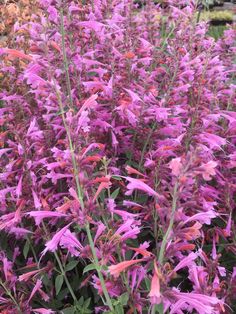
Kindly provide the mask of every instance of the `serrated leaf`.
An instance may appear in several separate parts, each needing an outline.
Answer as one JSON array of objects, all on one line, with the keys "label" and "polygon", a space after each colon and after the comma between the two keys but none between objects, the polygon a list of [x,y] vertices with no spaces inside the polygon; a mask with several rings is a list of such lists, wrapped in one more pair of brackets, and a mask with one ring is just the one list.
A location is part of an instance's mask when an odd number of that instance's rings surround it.
[{"label": "serrated leaf", "polygon": [[120,304],[119,304],[115,306],[115,313],[124,314],[124,310],[122,305]]},{"label": "serrated leaf", "polygon": [[124,293],[120,296],[118,300],[119,300],[119,301],[122,306],[126,306],[128,302],[129,298],[129,294],[127,292],[125,293]]},{"label": "serrated leaf", "polygon": [[63,275],[58,275],[55,280],[55,284],[56,294],[57,296],[60,291],[62,287],[63,283],[64,280]]},{"label": "serrated leaf", "polygon": [[74,260],[72,261],[71,261],[66,265],[65,270],[66,271],[70,271],[76,267],[78,263],[78,261]]},{"label": "serrated leaf", "polygon": [[26,242],[23,249],[23,255],[25,259],[27,258],[30,246],[28,241],[26,241]]},{"label": "serrated leaf", "polygon": [[91,301],[91,298],[87,298],[89,299],[86,299],[83,305],[83,306],[86,310],[89,306]]},{"label": "serrated leaf", "polygon": [[112,192],[111,197],[112,199],[116,199],[117,195],[118,196],[120,189],[121,188],[117,188],[116,190]]},{"label": "serrated leaf", "polygon": [[84,302],[84,298],[82,295],[79,300],[77,300],[79,301],[75,303],[75,306],[82,306]]},{"label": "serrated leaf", "polygon": [[91,270],[95,270],[96,269],[95,264],[94,265],[93,263],[88,265],[84,268],[83,273],[83,274]]},{"label": "serrated leaf", "polygon": [[61,312],[64,314],[74,314],[75,312],[75,308],[73,307],[69,307],[65,309]]}]

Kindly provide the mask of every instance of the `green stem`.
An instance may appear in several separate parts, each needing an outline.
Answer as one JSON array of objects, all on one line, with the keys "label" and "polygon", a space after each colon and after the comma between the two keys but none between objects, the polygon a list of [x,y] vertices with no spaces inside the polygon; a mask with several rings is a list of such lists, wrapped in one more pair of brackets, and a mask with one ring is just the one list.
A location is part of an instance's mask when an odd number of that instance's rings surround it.
[{"label": "green stem", "polygon": [[88,222],[86,225],[86,230],[90,247],[92,252],[93,257],[96,270],[98,274],[99,279],[101,283],[102,288],[107,304],[111,311],[114,311],[114,309],[109,295],[106,287],[104,278],[103,277],[99,263],[97,256],[96,251],[92,237],[90,227]]},{"label": "green stem", "polygon": [[[152,127],[148,135],[143,147],[141,155],[140,161],[138,165],[138,169],[140,172],[143,162],[147,147],[149,144],[151,137],[153,134],[154,130],[156,127],[156,122],[155,122]],[[134,201],[138,200],[137,199],[137,196],[138,192],[136,189],[134,196]]]},{"label": "green stem", "polygon": [[65,73],[66,75],[66,79],[67,91],[69,98],[70,106],[72,109],[73,105],[73,101],[71,91],[71,86],[69,72],[69,65],[66,52],[65,40],[65,36],[64,19],[64,15],[63,10],[61,7],[60,14],[61,29],[62,43],[63,61]]},{"label": "green stem", "polygon": [[[79,175],[76,158],[74,151],[73,143],[71,137],[70,130],[66,122],[66,118],[64,113],[64,109],[59,91],[55,88],[62,116],[63,122],[66,132],[69,143],[70,150],[72,161],[74,172],[74,176],[76,184],[78,196],[82,210],[84,210],[84,206],[83,193],[82,188],[79,181]],[[105,285],[105,281],[102,274],[100,267],[91,233],[90,226],[88,222],[86,225],[86,230],[89,242],[92,252],[94,261],[96,268],[106,300],[107,304],[112,312],[113,308],[111,300]],[[64,18],[63,9],[60,10],[61,28],[62,41],[63,57],[63,61],[64,67],[66,74],[66,80],[68,93],[70,102],[70,106],[73,107],[73,101],[71,92],[71,88],[69,72],[68,61],[66,53],[65,42],[65,37]],[[59,266],[63,268],[60,261],[59,257],[57,255],[56,259],[60,262]],[[65,273],[65,281],[69,283]]]},{"label": "green stem", "polygon": [[19,305],[14,297],[2,281],[0,278],[0,284],[4,290],[6,294],[7,294],[15,305],[19,314],[23,314],[23,312],[21,310]]},{"label": "green stem", "polygon": [[82,209],[84,209],[84,205],[82,189],[79,181],[79,177],[78,175],[79,173],[77,165],[76,156],[75,156],[73,144],[69,128],[66,122],[66,119],[63,106],[61,97],[59,92],[55,86],[55,89],[62,117],[63,122],[66,132],[69,143],[70,153],[71,153],[72,163],[74,171],[74,177],[76,182],[77,192],[80,203]]},{"label": "green stem", "polygon": [[[78,170],[77,163],[72,140],[69,128],[67,124],[66,119],[63,108],[61,97],[59,92],[56,87],[55,89],[58,100],[61,113],[64,126],[66,131],[69,144],[72,161],[74,171],[74,175],[77,189],[77,192],[80,203],[82,210],[84,209],[84,205],[82,188],[79,181]],[[97,257],[95,248],[91,233],[90,226],[88,222],[86,226],[86,231],[91,249],[92,251],[94,262],[98,276],[100,280],[103,292],[105,296],[107,304],[109,307],[112,312],[113,308],[111,300],[106,287],[105,285],[105,281],[100,268],[98,259]]]},{"label": "green stem", "polygon": [[159,254],[158,262],[161,264],[163,263],[164,256],[165,250],[169,236],[173,226],[174,222],[174,218],[177,204],[178,194],[178,182],[176,182],[174,188],[172,204],[172,207],[171,216],[168,228],[163,238],[163,239]]},{"label": "green stem", "polygon": [[72,297],[75,302],[77,301],[77,299],[70,284],[65,271],[63,267],[60,259],[57,253],[58,252],[54,252],[54,255],[56,259],[60,269],[61,273],[63,276],[69,291],[70,291],[70,293]]},{"label": "green stem", "polygon": [[139,172],[141,169],[141,168],[144,158],[145,153],[148,145],[150,141],[152,135],[156,127],[156,122],[155,122],[152,127],[145,142],[142,150],[141,157],[138,167]]},{"label": "green stem", "polygon": [[200,20],[201,12],[202,11],[201,0],[197,2],[197,5],[201,5],[200,6],[197,17],[196,23],[198,24]]}]

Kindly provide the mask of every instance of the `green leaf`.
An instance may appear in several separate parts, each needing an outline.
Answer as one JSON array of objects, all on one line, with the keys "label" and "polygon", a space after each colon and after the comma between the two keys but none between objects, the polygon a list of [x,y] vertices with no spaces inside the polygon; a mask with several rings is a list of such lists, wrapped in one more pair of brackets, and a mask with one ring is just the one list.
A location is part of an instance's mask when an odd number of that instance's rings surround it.
[{"label": "green leaf", "polygon": [[63,283],[64,280],[63,275],[59,275],[56,277],[55,284],[56,294],[57,296],[60,291],[62,287]]},{"label": "green leaf", "polygon": [[165,314],[164,313],[164,308],[163,303],[158,304],[154,305],[154,312],[151,313]]},{"label": "green leaf", "polygon": [[88,72],[87,75],[90,76],[97,76],[97,72],[91,71],[93,72]]},{"label": "green leaf", "polygon": [[119,300],[119,301],[122,306],[126,306],[128,302],[129,298],[129,294],[127,292],[125,293],[124,293],[120,296],[118,300]]},{"label": "green leaf", "polygon": [[118,196],[120,189],[121,188],[117,188],[116,190],[112,192],[111,197],[111,198],[116,199],[117,195]]},{"label": "green leaf", "polygon": [[64,314],[74,314],[75,312],[75,308],[73,307],[69,307],[65,309],[61,312]]},{"label": "green leaf", "polygon": [[78,263],[78,261],[74,260],[72,261],[71,261],[66,265],[65,270],[66,271],[70,271],[76,267]]},{"label": "green leaf", "polygon": [[146,289],[149,291],[151,287],[151,281],[147,278],[145,278],[144,281],[145,281]]},{"label": "green leaf", "polygon": [[94,270],[96,269],[95,264],[94,265],[93,263],[88,265],[84,268],[83,273],[83,274],[89,271]]},{"label": "green leaf", "polygon": [[30,246],[29,243],[29,241],[26,241],[26,242],[23,249],[23,255],[25,259],[27,258]]},{"label": "green leaf", "polygon": [[78,306],[76,305],[81,305],[82,306],[84,302],[84,298],[82,295],[79,300],[75,305]]},{"label": "green leaf", "polygon": [[124,314],[124,310],[121,304],[117,304],[115,307],[115,313]]},{"label": "green leaf", "polygon": [[91,298],[89,298],[86,300],[85,301],[83,305],[83,306],[86,310],[89,306],[91,301]]},{"label": "green leaf", "polygon": [[99,197],[102,203],[103,201],[104,203],[105,197],[105,192],[106,191],[102,190],[99,195]]},{"label": "green leaf", "polygon": [[122,178],[118,176],[112,176],[112,179],[120,181],[122,180]]}]

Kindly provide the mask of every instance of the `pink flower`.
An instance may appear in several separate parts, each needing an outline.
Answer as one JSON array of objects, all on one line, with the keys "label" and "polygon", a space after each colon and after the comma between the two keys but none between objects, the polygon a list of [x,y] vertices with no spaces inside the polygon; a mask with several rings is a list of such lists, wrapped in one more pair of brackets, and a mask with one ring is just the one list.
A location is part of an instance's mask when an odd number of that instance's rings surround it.
[{"label": "pink flower", "polygon": [[197,137],[204,143],[207,143],[212,150],[217,150],[221,149],[221,146],[226,145],[226,139],[214,134],[205,132],[201,134]]},{"label": "pink flower", "polygon": [[101,30],[104,26],[105,28],[105,24],[99,23],[101,22],[93,21],[80,21],[82,22],[78,22],[78,25],[82,27],[91,29],[98,33],[102,31]]},{"label": "pink flower", "polygon": [[45,266],[44,268],[35,270],[33,271],[28,272],[19,276],[19,281],[27,281],[33,276],[40,273],[41,272],[46,269]]},{"label": "pink flower", "polygon": [[216,173],[215,169],[217,165],[217,162],[211,161],[208,162],[208,163],[201,165],[200,170],[203,177],[206,181],[210,181],[212,179],[211,177],[216,175]]},{"label": "pink flower", "polygon": [[141,233],[140,232],[140,228],[137,225],[138,222],[136,221],[132,218],[127,218],[127,219],[117,230],[114,235],[111,239],[111,242],[115,237],[115,240],[118,234],[120,237],[120,241],[124,241],[128,239],[133,239],[137,238],[137,234]]},{"label": "pink flower", "polygon": [[176,176],[179,176],[183,167],[182,163],[181,162],[181,158],[174,158],[174,160],[173,158],[169,164],[170,169],[172,170],[172,174]]},{"label": "pink flower", "polygon": [[34,59],[31,56],[27,55],[24,53],[18,50],[5,48],[4,50],[3,48],[3,53],[8,54],[11,56],[19,58],[24,60],[31,61]]},{"label": "pink flower", "polygon": [[124,261],[115,265],[109,266],[108,269],[111,275],[115,277],[115,278],[119,277],[120,273],[127,269],[129,267],[136,264],[141,262],[144,261],[144,258],[139,259],[126,261]]},{"label": "pink flower", "polygon": [[60,245],[62,248],[66,248],[70,253],[72,256],[76,256],[76,257],[80,255],[80,253],[83,249],[83,247],[79,240],[76,238],[75,234],[71,232],[71,231],[67,229],[62,236],[60,240]]},{"label": "pink flower", "polygon": [[199,256],[195,253],[191,252],[188,256],[182,259],[173,270],[173,272],[176,272],[181,269],[185,267],[190,266],[194,263],[192,262]]},{"label": "pink flower", "polygon": [[192,309],[194,309],[200,314],[210,314],[217,313],[214,308],[217,304],[221,306],[223,302],[216,297],[206,296],[208,295],[195,293],[194,292],[188,293],[184,293],[175,288],[173,288],[172,292],[173,294],[177,299],[178,300],[171,309],[170,314],[174,314],[183,309],[184,310],[192,311]]},{"label": "pink flower", "polygon": [[34,203],[35,208],[38,209],[42,207],[41,203],[37,195],[33,189],[32,188],[32,192]]},{"label": "pink flower", "polygon": [[232,212],[230,212],[229,218],[225,229],[224,228],[223,232],[226,237],[229,237],[231,234],[232,217]]},{"label": "pink flower", "polygon": [[52,239],[46,243],[46,247],[43,251],[41,255],[41,256],[45,255],[47,251],[55,252],[62,237],[68,229],[69,227],[72,223],[70,223],[67,225],[54,235]]},{"label": "pink flower", "polygon": [[97,178],[93,181],[96,182],[100,182],[100,184],[93,198],[93,202],[96,201],[97,198],[102,191],[102,190],[107,189],[111,186],[110,177],[111,176],[107,176],[105,177]]},{"label": "pink flower", "polygon": [[53,218],[55,217],[57,218],[64,217],[68,216],[64,214],[59,212],[47,211],[33,211],[29,212],[25,215],[28,215],[34,218],[35,220],[36,225],[39,225],[44,218]]},{"label": "pink flower", "polygon": [[129,177],[126,177],[124,178],[130,182],[127,186],[128,191],[124,194],[129,195],[131,195],[132,194],[134,190],[140,190],[145,192],[149,195],[152,196],[159,197],[158,193],[156,192],[150,187],[142,181],[142,180]]},{"label": "pink flower", "polygon": [[30,296],[27,301],[29,303],[30,301],[38,290],[40,289],[42,285],[42,281],[38,279],[36,282],[36,283],[30,295]]},{"label": "pink flower", "polygon": [[160,304],[161,302],[160,282],[159,277],[157,266],[155,261],[154,263],[154,272],[151,283],[151,287],[149,295],[151,303],[152,304]]},{"label": "pink flower", "polygon": [[188,223],[193,221],[197,221],[201,223],[201,224],[205,224],[210,225],[212,219],[217,217],[218,215],[218,214],[211,210],[210,210],[206,212],[201,212],[194,215],[186,219],[182,224],[184,225]]},{"label": "pink flower", "polygon": [[144,177],[146,176],[144,175],[140,172],[132,167],[128,165],[127,165],[125,169],[126,169],[126,170],[129,175],[134,174]]},{"label": "pink flower", "polygon": [[37,314],[51,314],[55,313],[55,312],[49,309],[41,308],[35,308],[37,309],[33,309],[33,312]]}]

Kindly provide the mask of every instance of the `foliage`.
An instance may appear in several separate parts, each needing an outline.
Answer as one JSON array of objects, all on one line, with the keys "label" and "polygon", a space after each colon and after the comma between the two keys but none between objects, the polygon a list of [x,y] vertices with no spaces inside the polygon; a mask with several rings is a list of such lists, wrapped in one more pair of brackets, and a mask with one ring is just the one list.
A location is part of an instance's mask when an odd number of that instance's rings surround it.
[{"label": "foliage", "polygon": [[201,20],[206,21],[223,21],[232,22],[233,20],[233,12],[225,10],[223,11],[205,11],[201,13]]},{"label": "foliage", "polygon": [[150,1],[137,13],[132,0],[94,0],[81,2],[40,0],[41,14],[31,16],[28,23],[14,23],[15,40],[10,46],[1,48],[0,139],[1,172],[0,199],[0,312],[4,314],[59,313],[128,313],[183,313],[220,314],[235,306],[236,278],[235,198],[236,184],[235,44],[235,33],[233,28],[226,29],[222,38],[216,41],[208,35],[208,25],[204,22],[196,23],[197,2],[186,0],[168,1],[165,7],[156,6]]},{"label": "foliage", "polygon": [[220,39],[223,35],[225,30],[227,30],[227,26],[225,25],[211,25],[209,28],[208,32],[209,36],[211,36],[216,40]]}]

